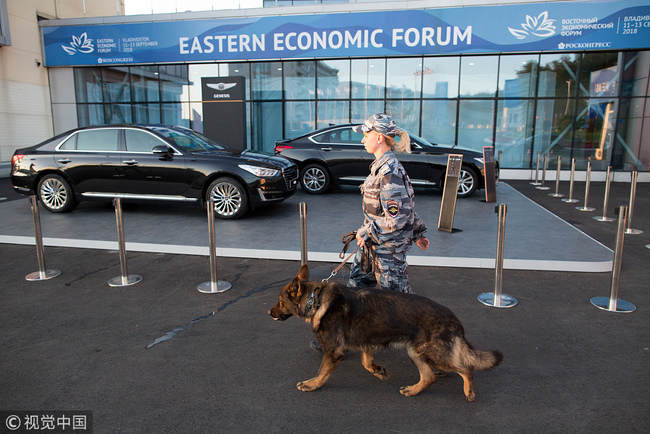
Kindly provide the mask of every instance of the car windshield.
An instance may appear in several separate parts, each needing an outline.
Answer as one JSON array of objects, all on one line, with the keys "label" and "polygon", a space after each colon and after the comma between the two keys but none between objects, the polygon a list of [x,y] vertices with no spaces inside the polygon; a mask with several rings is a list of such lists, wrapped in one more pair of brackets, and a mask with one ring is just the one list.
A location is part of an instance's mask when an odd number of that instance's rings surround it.
[{"label": "car windshield", "polygon": [[208,152],[227,150],[228,148],[194,131],[188,129],[181,131],[173,129],[161,127],[154,127],[151,129],[170,140],[176,145],[184,151],[191,153]]}]

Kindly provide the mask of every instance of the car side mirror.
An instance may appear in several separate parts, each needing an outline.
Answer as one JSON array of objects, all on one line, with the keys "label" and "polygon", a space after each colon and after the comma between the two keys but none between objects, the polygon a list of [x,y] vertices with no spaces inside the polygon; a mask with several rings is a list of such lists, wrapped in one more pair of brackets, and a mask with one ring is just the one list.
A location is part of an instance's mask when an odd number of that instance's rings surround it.
[{"label": "car side mirror", "polygon": [[166,145],[156,145],[152,150],[152,152],[160,157],[161,159],[166,160],[170,160],[172,159],[174,154],[174,150],[170,147]]},{"label": "car side mirror", "polygon": [[173,151],[169,146],[165,145],[158,145],[153,148],[152,153],[162,155],[167,154],[173,154]]}]

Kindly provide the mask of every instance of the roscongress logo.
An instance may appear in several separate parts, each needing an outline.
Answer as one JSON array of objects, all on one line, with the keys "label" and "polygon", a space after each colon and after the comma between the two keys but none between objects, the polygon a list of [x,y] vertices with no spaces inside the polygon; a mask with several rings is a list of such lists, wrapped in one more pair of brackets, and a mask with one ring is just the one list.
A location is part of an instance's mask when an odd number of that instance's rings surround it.
[{"label": "roscongress logo", "polygon": [[73,55],[78,52],[85,53],[90,53],[94,51],[94,46],[92,42],[93,40],[88,38],[85,32],[78,37],[73,35],[70,45],[62,45],[62,47],[69,55]]},{"label": "roscongress logo", "polygon": [[536,17],[526,15],[526,22],[521,25],[521,29],[515,29],[508,27],[509,32],[518,39],[524,39],[531,35],[542,37],[548,37],[554,35],[556,27],[553,25],[556,20],[548,19],[548,11],[545,11]]}]

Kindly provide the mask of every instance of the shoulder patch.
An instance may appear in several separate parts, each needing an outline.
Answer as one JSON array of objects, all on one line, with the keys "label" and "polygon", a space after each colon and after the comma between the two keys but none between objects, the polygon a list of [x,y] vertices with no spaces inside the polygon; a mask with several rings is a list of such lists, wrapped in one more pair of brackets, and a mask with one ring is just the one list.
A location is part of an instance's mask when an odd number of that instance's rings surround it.
[{"label": "shoulder patch", "polygon": [[391,200],[387,201],[387,210],[389,215],[394,218],[395,217],[399,214],[400,209],[398,201],[394,200]]}]

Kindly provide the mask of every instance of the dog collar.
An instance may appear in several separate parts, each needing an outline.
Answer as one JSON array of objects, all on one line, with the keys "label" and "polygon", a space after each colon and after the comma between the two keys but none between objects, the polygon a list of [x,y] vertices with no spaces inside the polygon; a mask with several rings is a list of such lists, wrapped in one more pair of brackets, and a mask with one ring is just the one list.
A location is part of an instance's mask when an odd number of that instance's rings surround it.
[{"label": "dog collar", "polygon": [[316,301],[314,292],[313,290],[309,298],[306,303],[305,310],[305,314],[308,314],[311,310]]}]

